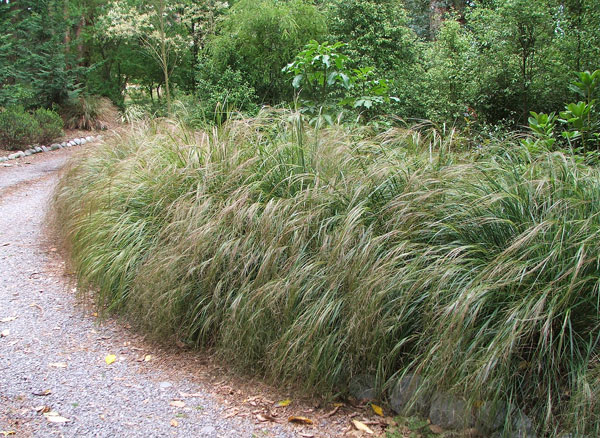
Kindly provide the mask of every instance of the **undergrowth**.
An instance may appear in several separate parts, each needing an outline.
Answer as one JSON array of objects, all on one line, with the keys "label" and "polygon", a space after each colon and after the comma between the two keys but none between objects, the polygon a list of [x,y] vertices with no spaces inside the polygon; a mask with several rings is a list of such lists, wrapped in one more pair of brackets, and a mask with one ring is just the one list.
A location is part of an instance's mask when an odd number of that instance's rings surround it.
[{"label": "undergrowth", "polygon": [[59,184],[55,199],[57,218],[83,287],[93,290],[102,308],[126,313],[159,338],[176,337],[196,346],[213,349],[239,367],[271,379],[299,384],[312,393],[327,394],[344,387],[354,374],[373,372],[383,387],[391,385],[396,376],[406,371],[421,373],[437,388],[454,390],[472,400],[500,400],[523,408],[538,421],[540,432],[554,436],[560,430],[598,435],[600,410],[595,397],[600,389],[598,345],[600,197],[600,172],[560,152],[539,151],[534,155],[517,142],[493,144],[476,153],[461,151],[463,140],[453,131],[392,129],[377,135],[367,128],[336,126],[314,131],[294,113],[269,111],[250,119],[236,118],[205,132],[191,132],[174,122],[162,121],[139,125],[71,165]]}]

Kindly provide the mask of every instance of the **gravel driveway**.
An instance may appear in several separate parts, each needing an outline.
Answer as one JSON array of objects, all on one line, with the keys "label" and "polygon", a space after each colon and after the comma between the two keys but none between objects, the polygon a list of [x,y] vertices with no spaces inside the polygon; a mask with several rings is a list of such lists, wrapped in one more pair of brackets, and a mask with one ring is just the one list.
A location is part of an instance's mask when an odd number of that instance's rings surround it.
[{"label": "gravel driveway", "polygon": [[[61,256],[44,233],[45,211],[60,169],[73,151],[60,150],[32,160],[20,159],[14,166],[0,169],[0,437],[14,431],[14,436],[55,437],[251,437],[326,436],[330,433],[311,434],[311,430],[282,423],[259,423],[251,412],[244,416],[234,415],[230,403],[219,397],[217,376],[196,378],[199,373],[191,361],[202,361],[201,353],[187,354],[188,359],[174,359],[172,353],[150,346],[139,336],[111,320],[99,325],[94,312],[79,305],[72,286],[65,275]],[[107,355],[115,355],[115,363],[107,364]],[[226,387],[231,394],[236,390]]]}]

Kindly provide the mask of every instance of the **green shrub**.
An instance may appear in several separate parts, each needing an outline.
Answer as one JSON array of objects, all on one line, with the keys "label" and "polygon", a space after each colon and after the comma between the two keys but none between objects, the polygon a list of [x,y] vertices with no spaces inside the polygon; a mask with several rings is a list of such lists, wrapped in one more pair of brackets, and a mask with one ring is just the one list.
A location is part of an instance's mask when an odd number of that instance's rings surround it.
[{"label": "green shrub", "polygon": [[37,134],[37,142],[47,143],[63,135],[63,120],[55,111],[39,108],[33,114],[34,119],[38,122],[40,128]]},{"label": "green shrub", "polygon": [[24,150],[29,145],[37,141],[40,130],[40,126],[37,120],[30,113],[25,111],[22,107],[14,106],[0,112],[0,147],[9,150]]},{"label": "green shrub", "polygon": [[96,291],[99,305],[125,312],[158,337],[176,336],[191,344],[212,348],[243,369],[283,382],[300,382],[309,391],[324,393],[340,390],[355,374],[374,373],[383,384],[392,385],[394,376],[407,370],[420,373],[440,389],[452,389],[475,403],[481,400],[500,400],[523,409],[536,420],[540,435],[555,437],[560,430],[596,436],[600,430],[598,336],[600,325],[600,171],[561,153],[540,152],[534,156],[523,145],[507,142],[491,145],[476,154],[453,152],[462,140],[452,131],[391,129],[376,137],[366,128],[331,127],[316,132],[295,113],[261,112],[256,118],[232,120],[205,133],[191,132],[168,123],[141,127],[72,164],[57,188],[55,208],[82,287]]}]

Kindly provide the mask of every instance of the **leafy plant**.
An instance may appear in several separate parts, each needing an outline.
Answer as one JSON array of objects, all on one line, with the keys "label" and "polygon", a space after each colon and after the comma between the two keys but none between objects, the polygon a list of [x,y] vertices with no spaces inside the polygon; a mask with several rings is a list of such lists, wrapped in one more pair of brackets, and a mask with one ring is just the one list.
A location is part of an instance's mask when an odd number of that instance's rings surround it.
[{"label": "leafy plant", "polygon": [[24,149],[29,145],[37,141],[40,129],[40,125],[36,119],[30,113],[25,111],[22,107],[14,106],[8,108],[4,111],[0,111],[0,145],[3,149],[14,150]]},{"label": "leafy plant", "polygon": [[55,111],[39,108],[33,114],[34,119],[36,120],[40,128],[37,134],[37,141],[42,142],[49,142],[63,135],[64,134],[63,129],[64,123],[61,117]]}]

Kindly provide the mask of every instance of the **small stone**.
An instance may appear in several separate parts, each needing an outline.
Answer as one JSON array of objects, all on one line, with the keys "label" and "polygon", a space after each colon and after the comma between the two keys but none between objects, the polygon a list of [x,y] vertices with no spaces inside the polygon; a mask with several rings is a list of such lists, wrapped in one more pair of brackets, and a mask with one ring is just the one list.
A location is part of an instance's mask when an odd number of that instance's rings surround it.
[{"label": "small stone", "polygon": [[81,138],[80,140],[80,144],[83,145],[87,143],[87,140],[85,138]]},{"label": "small stone", "polygon": [[33,149],[35,149],[36,153],[40,153],[43,152],[42,148],[38,146],[37,146]]},{"label": "small stone", "polygon": [[84,139],[86,139],[86,141],[91,142],[89,141],[93,141],[93,137],[92,136],[88,136]]},{"label": "small stone", "polygon": [[432,400],[429,416],[432,424],[438,425],[444,429],[459,430],[470,428],[474,423],[472,413],[465,400],[445,393],[436,393]]},{"label": "small stone", "polygon": [[390,396],[390,405],[394,412],[404,415],[412,415],[419,414],[425,416],[429,414],[431,402],[431,393],[422,389],[423,382],[420,376],[413,374],[407,374],[399,379],[394,387]]},{"label": "small stone", "polygon": [[76,143],[72,140],[68,142],[68,146],[71,147],[76,145]]},{"label": "small stone", "polygon": [[64,149],[65,146],[66,148],[68,143],[66,142],[62,142],[61,145]]},{"label": "small stone", "polygon": [[24,152],[25,157],[26,156],[31,156],[33,154],[30,149],[26,150]]},{"label": "small stone", "polygon": [[11,160],[24,157],[25,155],[26,154],[22,151],[18,151],[18,152],[11,154],[8,157],[9,160]]},{"label": "small stone", "polygon": [[44,153],[45,152],[49,152],[50,150],[49,148],[45,146],[41,146],[41,147]]},{"label": "small stone", "polygon": [[0,157],[0,162],[4,162],[9,160],[8,159],[7,157]]},{"label": "small stone", "polygon": [[361,374],[354,377],[350,382],[348,390],[351,395],[358,400],[377,400],[377,395],[376,380],[375,376],[368,374]]},{"label": "small stone", "polygon": [[163,381],[162,383],[161,381],[159,385],[161,389],[165,389],[169,388],[173,386],[170,382]]},{"label": "small stone", "polygon": [[57,150],[61,147],[57,144],[54,144],[50,146],[50,150],[52,151]]},{"label": "small stone", "polygon": [[212,426],[204,426],[199,431],[202,437],[207,436],[212,436],[216,435],[216,428]]},{"label": "small stone", "polygon": [[72,141],[76,144],[74,145],[80,145],[81,143],[81,139],[77,138]]}]

